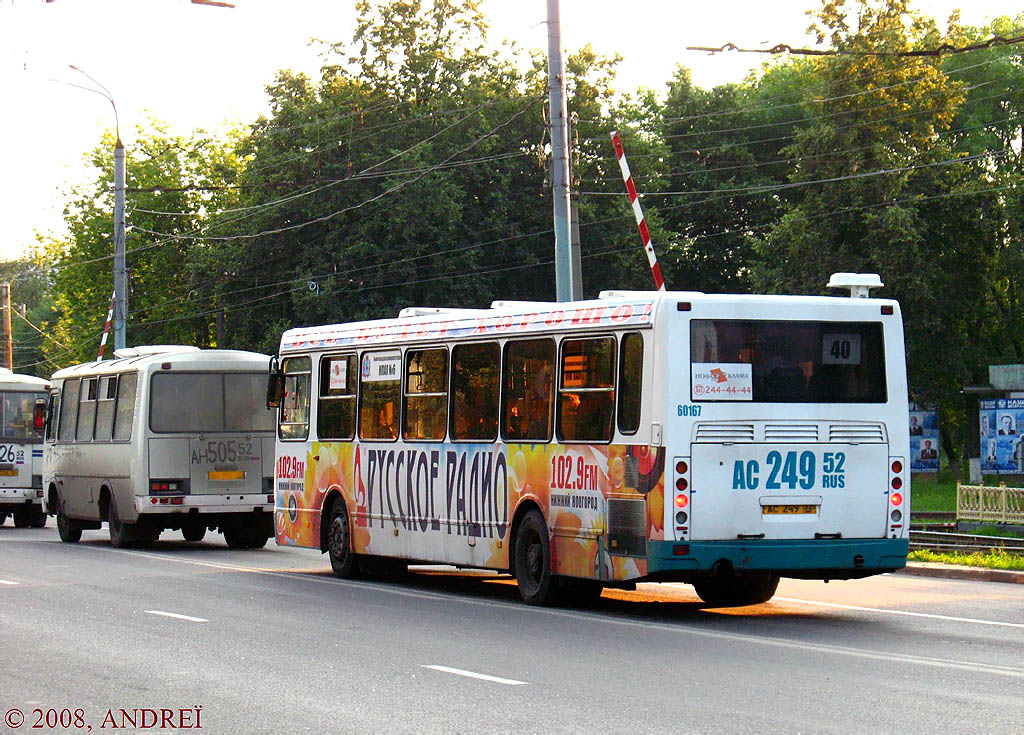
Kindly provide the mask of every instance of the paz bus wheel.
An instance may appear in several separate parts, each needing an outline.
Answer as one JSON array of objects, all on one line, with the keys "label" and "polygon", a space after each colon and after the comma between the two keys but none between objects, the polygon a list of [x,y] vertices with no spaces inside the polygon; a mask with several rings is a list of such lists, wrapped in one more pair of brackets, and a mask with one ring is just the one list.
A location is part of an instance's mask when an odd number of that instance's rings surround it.
[{"label": "paz bus wheel", "polygon": [[779,575],[769,572],[740,572],[720,578],[714,578],[694,583],[694,588],[702,600],[710,607],[735,607],[759,604],[770,600],[775,593],[779,582]]},{"label": "paz bus wheel", "polygon": [[202,541],[206,534],[207,530],[205,526],[186,526],[182,528],[182,534],[185,541],[192,542],[197,542]]},{"label": "paz bus wheel", "polygon": [[28,528],[31,524],[31,518],[28,509],[24,510],[18,509],[13,512],[13,517],[15,528]]},{"label": "paz bus wheel", "polygon": [[8,516],[8,514],[6,513],[0,513],[0,526],[1,526],[5,523]]},{"label": "paz bus wheel", "polygon": [[30,521],[31,528],[44,528],[47,523],[47,516],[45,512],[42,508],[37,508],[34,512]]},{"label": "paz bus wheel", "polygon": [[551,561],[550,544],[547,526],[540,512],[532,509],[524,517],[517,531],[514,552],[514,561],[517,584],[521,598],[529,605],[548,605],[553,599],[554,578],[551,572]]},{"label": "paz bus wheel", "polygon": [[358,567],[355,554],[352,549],[349,518],[344,500],[338,498],[331,506],[327,519],[327,548],[333,571],[338,578],[352,578],[358,575]]},{"label": "paz bus wheel", "polygon": [[81,539],[82,533],[82,529],[74,520],[67,517],[64,511],[62,502],[58,507],[56,518],[57,518],[57,527],[59,536],[62,542],[67,543],[76,543]]},{"label": "paz bus wheel", "polygon": [[111,545],[116,548],[124,548],[129,546],[131,539],[129,525],[121,521],[118,514],[116,502],[112,497],[109,502],[108,519],[108,527]]}]

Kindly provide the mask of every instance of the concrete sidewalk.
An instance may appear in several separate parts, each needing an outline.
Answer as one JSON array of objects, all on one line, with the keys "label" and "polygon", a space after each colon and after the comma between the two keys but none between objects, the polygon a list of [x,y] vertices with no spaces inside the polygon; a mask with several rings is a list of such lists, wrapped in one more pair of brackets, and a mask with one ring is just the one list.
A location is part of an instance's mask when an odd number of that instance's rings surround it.
[{"label": "concrete sidewalk", "polygon": [[906,568],[898,571],[897,573],[941,578],[1024,584],[1024,572],[1018,571],[992,569],[948,564],[909,561]]}]

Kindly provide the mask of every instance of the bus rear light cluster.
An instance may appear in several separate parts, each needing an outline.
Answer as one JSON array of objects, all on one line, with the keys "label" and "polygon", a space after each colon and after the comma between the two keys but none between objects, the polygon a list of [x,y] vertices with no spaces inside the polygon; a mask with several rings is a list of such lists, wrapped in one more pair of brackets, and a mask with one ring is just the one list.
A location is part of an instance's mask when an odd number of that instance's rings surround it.
[{"label": "bus rear light cluster", "polygon": [[905,466],[902,458],[890,458],[889,471],[889,486],[888,490],[890,506],[890,531],[895,538],[897,532],[901,532],[903,526],[902,521],[905,515],[905,502],[906,498],[902,490],[905,482],[904,473]]},{"label": "bus rear light cluster", "polygon": [[689,518],[688,509],[691,500],[690,495],[692,491],[690,487],[689,468],[688,458],[676,458],[673,464],[674,470],[672,487],[674,488],[673,497],[676,539],[686,539],[689,532],[688,522]]},{"label": "bus rear light cluster", "polygon": [[185,497],[179,496],[174,497],[151,497],[151,504],[155,505],[158,504],[182,505]]},{"label": "bus rear light cluster", "polygon": [[189,481],[180,479],[168,479],[166,480],[151,480],[150,485],[150,495],[156,495],[169,493],[172,494],[189,494]]}]

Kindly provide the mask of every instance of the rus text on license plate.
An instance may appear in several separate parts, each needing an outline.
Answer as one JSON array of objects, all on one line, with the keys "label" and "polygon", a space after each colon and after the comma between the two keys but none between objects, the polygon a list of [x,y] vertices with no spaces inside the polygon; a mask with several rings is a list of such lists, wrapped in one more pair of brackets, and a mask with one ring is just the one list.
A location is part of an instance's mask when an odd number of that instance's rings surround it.
[{"label": "rus text on license plate", "polygon": [[818,506],[814,505],[792,504],[775,504],[771,505],[762,505],[762,514],[779,514],[788,515],[817,514],[818,510]]}]

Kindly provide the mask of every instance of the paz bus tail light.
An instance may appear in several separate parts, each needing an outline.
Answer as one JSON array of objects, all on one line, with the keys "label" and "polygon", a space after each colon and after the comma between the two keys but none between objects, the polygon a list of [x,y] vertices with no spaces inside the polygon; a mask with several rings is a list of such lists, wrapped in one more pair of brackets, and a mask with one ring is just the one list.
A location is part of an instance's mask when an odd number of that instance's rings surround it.
[{"label": "paz bus tail light", "polygon": [[670,496],[672,500],[670,511],[672,518],[676,539],[686,539],[689,535],[691,507],[690,458],[675,458],[673,462],[672,489]]},{"label": "paz bus tail light", "polygon": [[890,535],[894,538],[903,534],[904,525],[903,521],[909,510],[908,496],[909,490],[905,481],[906,476],[904,458],[890,457],[888,471],[889,484],[886,492],[888,496],[888,519]]}]

